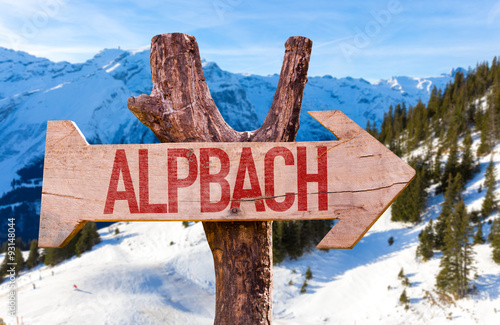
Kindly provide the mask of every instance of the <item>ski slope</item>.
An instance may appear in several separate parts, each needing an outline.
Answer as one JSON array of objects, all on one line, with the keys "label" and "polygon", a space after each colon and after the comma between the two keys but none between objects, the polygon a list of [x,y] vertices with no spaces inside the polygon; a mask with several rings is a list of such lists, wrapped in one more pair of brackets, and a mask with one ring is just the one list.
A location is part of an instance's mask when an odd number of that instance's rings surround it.
[{"label": "ski slope", "polygon": [[[215,300],[215,286],[212,257],[200,223],[191,223],[187,229],[178,222],[164,223],[118,223],[99,231],[103,241],[91,251],[53,267],[41,266],[22,274],[18,280],[18,314],[26,324],[213,324]],[[499,319],[500,305],[500,267],[491,260],[491,248],[486,244],[475,247],[479,278],[475,281],[479,294],[450,305],[439,301],[438,296],[433,290],[435,276],[439,269],[439,261],[436,257],[424,264],[415,258],[418,234],[424,226],[408,227],[390,221],[390,213],[386,212],[353,250],[312,251],[296,261],[288,260],[274,268],[274,324],[442,324],[453,318],[453,324],[493,324]],[[399,297],[404,288],[397,275],[402,267],[413,285],[406,290],[411,302],[408,312],[399,304]],[[0,315],[11,325],[16,321],[7,316],[7,282],[0,285]],[[307,293],[299,293],[308,265],[313,273],[313,279],[308,281]],[[436,303],[424,298],[426,291],[430,292]],[[392,236],[396,240],[391,247],[386,241]],[[120,233],[114,236],[114,229],[119,227]],[[79,290],[72,289],[75,283]]]}]

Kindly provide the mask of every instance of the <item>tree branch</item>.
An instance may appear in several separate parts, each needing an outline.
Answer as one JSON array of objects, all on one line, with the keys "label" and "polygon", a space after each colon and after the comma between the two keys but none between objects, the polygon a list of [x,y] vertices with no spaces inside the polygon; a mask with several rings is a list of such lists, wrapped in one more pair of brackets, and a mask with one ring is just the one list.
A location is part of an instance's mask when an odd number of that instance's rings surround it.
[{"label": "tree branch", "polygon": [[256,142],[291,142],[295,141],[296,134],[299,128],[299,122],[301,106],[304,88],[307,81],[307,74],[312,46],[312,41],[304,37],[290,37],[285,44],[285,53],[278,85],[270,108],[262,126],[255,132],[249,141]]},{"label": "tree branch", "polygon": [[145,95],[129,98],[127,102],[129,109],[147,126],[151,129],[161,142],[188,142],[192,141],[209,142],[227,142],[238,141],[241,137],[240,133],[234,130],[224,121],[211,96],[204,77],[197,42],[193,36],[177,33],[156,35],[151,41],[151,70],[153,85],[153,90],[149,96]]},{"label": "tree branch", "polygon": [[153,89],[150,95],[141,95],[137,97],[130,97],[127,102],[129,109],[147,126],[151,129],[161,142],[187,142],[191,141],[232,142],[294,141],[298,130],[303,91],[307,80],[307,73],[312,45],[312,41],[303,37],[290,37],[285,44],[285,54],[279,81],[271,107],[262,126],[253,133],[235,131],[224,121],[211,96],[204,77],[198,47],[194,37],[184,34],[175,33],[158,35],[151,40],[151,69]]},{"label": "tree branch", "polygon": [[[150,95],[141,95],[137,97],[130,97],[127,102],[129,109],[163,142],[231,142],[294,141],[299,127],[299,118],[303,92],[307,77],[307,73],[312,43],[309,39],[302,37],[290,37],[285,44],[285,55],[278,85],[272,105],[262,126],[254,132],[237,132],[224,121],[209,92],[203,73],[198,47],[194,36],[175,33],[155,36],[152,40],[151,49],[151,66],[153,89]],[[272,221],[259,221],[257,222],[204,222],[203,226],[213,255],[216,278],[216,311],[215,324],[271,324],[272,316]]]}]

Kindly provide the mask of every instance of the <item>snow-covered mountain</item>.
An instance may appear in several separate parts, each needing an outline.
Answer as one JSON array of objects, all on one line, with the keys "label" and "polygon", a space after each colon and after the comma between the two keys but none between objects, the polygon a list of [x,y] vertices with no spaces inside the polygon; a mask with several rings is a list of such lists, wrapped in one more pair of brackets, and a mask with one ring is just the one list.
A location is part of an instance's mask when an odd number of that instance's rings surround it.
[{"label": "snow-covered mountain", "polygon": [[[18,218],[19,235],[23,235],[25,239],[37,237],[38,218],[33,218],[37,213],[39,206],[46,124],[47,120],[74,120],[90,143],[136,143],[157,141],[151,131],[139,122],[127,108],[126,101],[128,97],[150,92],[152,87],[149,60],[149,51],[133,52],[116,49],[105,50],[83,64],[56,63],[24,53],[0,48],[0,188],[0,211],[4,216],[15,214]],[[405,102],[409,105],[415,105],[420,97],[425,103],[433,86],[443,88],[454,77],[452,73],[432,78],[395,77],[372,84],[362,79],[323,77],[310,77],[305,89],[298,140],[313,140],[330,139],[334,136],[307,114],[308,110],[341,110],[364,128],[367,120],[379,123],[390,105]],[[257,128],[263,120],[271,103],[278,81],[279,75],[264,76],[235,74],[221,70],[215,63],[204,62],[204,73],[213,98],[227,122],[237,130],[252,130]]]},{"label": "snow-covered mountain", "polygon": [[[330,133],[318,125],[316,121],[307,115],[307,111],[322,110],[341,110],[362,127],[365,127],[367,121],[374,122],[379,126],[382,121],[383,114],[387,112],[390,105],[395,105],[404,102],[408,105],[416,105],[419,99],[427,103],[433,86],[444,89],[447,83],[453,80],[454,70],[449,74],[443,74],[437,77],[423,78],[417,78],[401,76],[379,81],[373,84],[363,79],[345,78],[335,78],[328,75],[321,77],[308,77],[308,82],[305,87],[300,121],[301,125],[297,137],[297,141],[305,141],[325,139],[334,139]],[[272,102],[272,98],[280,76],[276,74],[264,77],[252,75],[248,76],[238,75],[240,84],[246,92],[248,98],[254,106],[261,124]]]}]

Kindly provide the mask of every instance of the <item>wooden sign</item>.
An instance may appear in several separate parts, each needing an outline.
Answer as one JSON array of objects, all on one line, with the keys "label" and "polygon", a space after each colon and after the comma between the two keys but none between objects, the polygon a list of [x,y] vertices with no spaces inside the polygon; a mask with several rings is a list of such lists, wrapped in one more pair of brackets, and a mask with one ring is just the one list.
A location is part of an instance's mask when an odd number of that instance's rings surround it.
[{"label": "wooden sign", "polygon": [[318,111],[308,113],[338,137],[339,141],[299,142],[268,142],[212,143],[202,142],[114,145],[89,145],[76,125],[70,121],[49,121],[47,127],[39,243],[40,247],[62,247],[89,221],[233,221],[335,219],[340,220],[319,244],[317,248],[352,248],[413,178],[415,174],[414,170],[340,111]]}]

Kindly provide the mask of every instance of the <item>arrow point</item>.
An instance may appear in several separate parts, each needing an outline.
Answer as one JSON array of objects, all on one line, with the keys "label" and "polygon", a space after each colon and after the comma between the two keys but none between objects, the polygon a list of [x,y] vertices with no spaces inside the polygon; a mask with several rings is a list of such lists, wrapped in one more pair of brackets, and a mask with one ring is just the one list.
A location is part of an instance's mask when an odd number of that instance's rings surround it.
[{"label": "arrow point", "polygon": [[370,218],[362,218],[364,219],[350,220],[344,220],[340,219],[324,238],[321,241],[316,248],[321,249],[352,249],[376,220],[370,220]]},{"label": "arrow point", "polygon": [[[363,195],[357,199],[364,204],[358,205],[362,208],[353,208],[343,211],[338,221],[316,247],[320,249],[349,249],[354,247],[365,234],[387,209],[401,192],[402,192],[412,179],[414,175],[414,170],[408,166],[409,170],[408,173],[401,176],[402,181],[385,188],[368,191],[358,194]],[[406,165],[402,160],[401,162]]]},{"label": "arrow point", "polygon": [[72,220],[66,220],[58,216],[48,215],[42,211],[40,217],[40,224],[38,245],[42,248],[57,248],[65,246],[83,227],[86,223],[86,221],[76,222]]},{"label": "arrow point", "polygon": [[367,132],[349,118],[342,112],[338,110],[334,110],[330,111],[308,111],[307,113],[315,119],[331,132],[340,140],[346,140],[354,137],[359,134],[365,133]]},{"label": "arrow point", "polygon": [[69,120],[64,120],[62,121],[47,121],[47,128],[46,149],[57,145],[59,146],[63,145],[74,146],[85,146],[89,144],[80,130],[74,122]]},{"label": "arrow point", "polygon": [[[68,216],[72,207],[64,204],[62,209],[66,215],[65,217],[48,212],[55,206],[61,204],[58,200],[61,194],[66,194],[66,189],[63,182],[57,177],[53,167],[55,163],[61,163],[61,155],[67,155],[74,147],[77,151],[80,147],[89,145],[80,130],[73,121],[66,120],[62,121],[47,121],[47,127],[46,142],[44,162],[44,177],[42,187],[42,201],[40,217],[39,242],[39,247],[54,248],[61,247],[67,244],[71,239],[84,225],[86,221],[80,221]],[[59,191],[55,191],[56,187]]]}]

